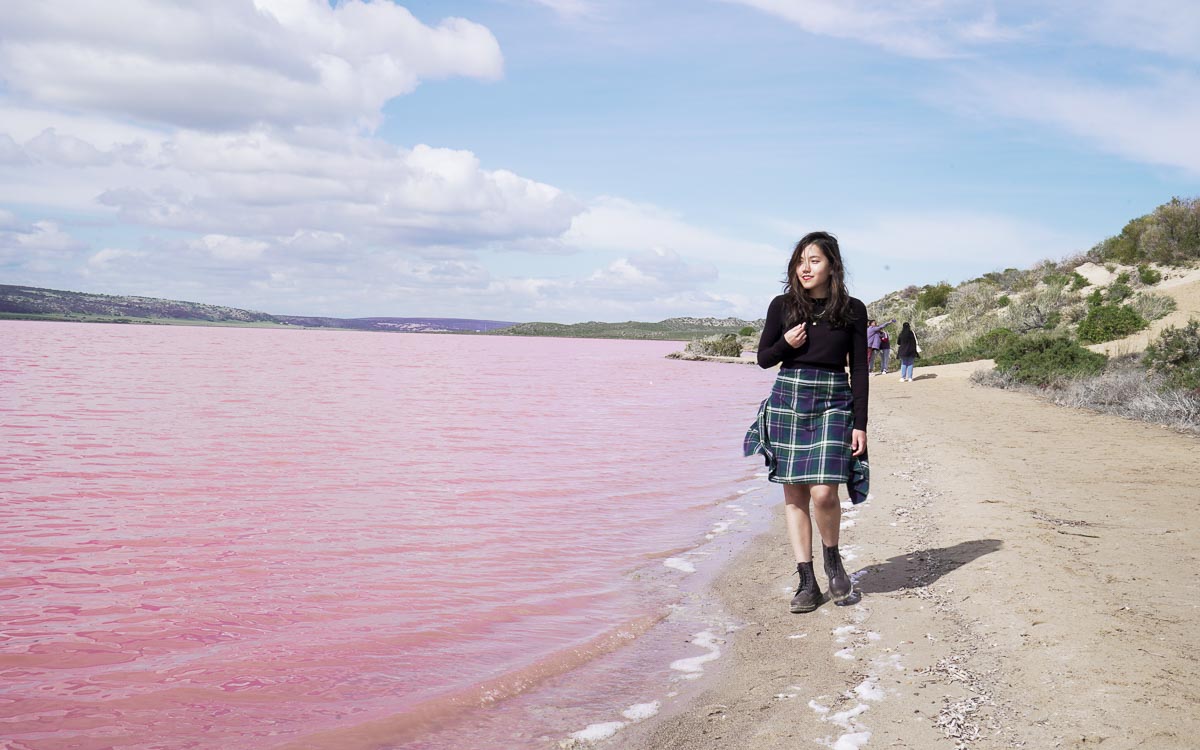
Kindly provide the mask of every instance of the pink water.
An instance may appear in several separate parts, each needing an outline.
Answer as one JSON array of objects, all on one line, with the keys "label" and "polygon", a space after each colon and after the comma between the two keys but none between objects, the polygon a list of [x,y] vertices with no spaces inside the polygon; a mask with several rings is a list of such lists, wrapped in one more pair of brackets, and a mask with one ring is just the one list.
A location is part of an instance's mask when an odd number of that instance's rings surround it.
[{"label": "pink water", "polygon": [[666,668],[651,628],[681,596],[661,558],[702,543],[717,508],[753,480],[759,464],[740,457],[740,438],[772,377],[758,368],[666,360],[675,343],[21,322],[0,322],[0,494],[0,738],[15,748],[227,748],[541,747],[591,716],[653,692]]}]

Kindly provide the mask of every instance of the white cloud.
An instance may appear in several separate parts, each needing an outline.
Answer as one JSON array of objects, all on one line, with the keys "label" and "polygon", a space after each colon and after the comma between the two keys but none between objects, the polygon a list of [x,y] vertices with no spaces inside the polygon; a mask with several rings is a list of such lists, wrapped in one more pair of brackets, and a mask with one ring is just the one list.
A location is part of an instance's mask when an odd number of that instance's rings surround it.
[{"label": "white cloud", "polygon": [[1118,85],[1064,76],[993,73],[971,77],[965,85],[950,95],[958,102],[971,102],[979,109],[1043,125],[1085,140],[1104,151],[1136,161],[1180,168],[1200,176],[1200,88],[1200,77],[1188,74],[1152,74],[1141,85]]},{"label": "white cloud", "polygon": [[253,124],[347,126],[378,124],[381,107],[390,99],[413,91],[421,80],[460,76],[494,80],[502,75],[503,61],[497,41],[487,28],[460,18],[447,18],[434,27],[425,25],[404,8],[393,3],[347,0],[331,7],[325,0],[213,0],[200,4],[166,4],[144,0],[80,3],[69,0],[47,0],[35,3],[0,3],[0,70],[10,91],[44,104],[95,111],[201,129],[244,127]]},{"label": "white cloud", "polygon": [[740,264],[756,267],[772,267],[784,265],[787,256],[780,248],[725,235],[689,223],[680,216],[653,205],[641,204],[614,197],[601,197],[574,218],[569,229],[561,238],[565,245],[589,251],[642,252],[671,251],[686,259],[724,262],[736,258]]},{"label": "white cloud", "polygon": [[138,259],[145,257],[146,252],[119,248],[104,248],[91,256],[87,262],[91,269],[102,271],[110,270],[113,265],[124,260]]},{"label": "white cloud", "polygon": [[985,0],[726,0],[748,6],[783,19],[810,33],[867,43],[904,56],[932,59],[954,57],[965,53],[973,45],[1017,40],[1029,33],[1026,28],[1000,23],[992,3]]},{"label": "white cloud", "polygon": [[191,248],[206,253],[219,260],[236,261],[251,261],[259,259],[270,246],[267,242],[245,238],[218,234],[207,234],[191,242]]},{"label": "white cloud", "polygon": [[1095,39],[1115,47],[1138,49],[1193,61],[1200,60],[1200,4],[1186,0],[1139,0],[1133,3],[1126,0],[1090,0],[1085,4],[1075,8],[1070,18],[1081,23],[1088,34]]},{"label": "white cloud", "polygon": [[597,11],[594,3],[588,0],[532,0],[537,4],[548,8],[564,18],[573,19],[591,15]]}]

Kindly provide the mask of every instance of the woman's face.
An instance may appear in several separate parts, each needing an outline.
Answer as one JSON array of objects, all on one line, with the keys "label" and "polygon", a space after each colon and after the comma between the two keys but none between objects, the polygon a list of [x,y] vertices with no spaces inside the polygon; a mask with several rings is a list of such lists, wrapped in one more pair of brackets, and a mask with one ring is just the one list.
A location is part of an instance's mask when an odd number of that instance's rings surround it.
[{"label": "woman's face", "polygon": [[828,297],[830,279],[832,271],[829,263],[823,251],[815,244],[810,244],[802,250],[801,258],[795,267],[795,275],[798,282],[810,296],[818,298]]}]

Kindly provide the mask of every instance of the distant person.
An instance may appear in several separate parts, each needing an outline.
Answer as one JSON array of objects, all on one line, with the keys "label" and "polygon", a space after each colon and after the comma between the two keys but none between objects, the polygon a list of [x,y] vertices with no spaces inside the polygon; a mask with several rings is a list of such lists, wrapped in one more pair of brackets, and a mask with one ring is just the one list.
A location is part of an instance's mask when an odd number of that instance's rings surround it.
[{"label": "distant person", "polygon": [[825,232],[812,232],[798,241],[788,264],[784,292],[770,302],[757,354],[761,368],[782,364],[769,398],[761,403],[756,421],[745,434],[744,455],[764,455],[770,481],[783,484],[786,523],[800,581],[789,609],[796,613],[814,611],[825,599],[815,578],[812,555],[812,515],[822,541],[824,567],[834,603],[853,603],[854,592],[838,551],[841,511],[837,485],[847,483],[853,503],[865,501],[868,492],[867,427],[869,381],[867,375],[867,318],[865,304],[847,293],[844,268],[837,239]]},{"label": "distant person", "polygon": [[880,344],[879,351],[881,358],[881,370],[879,374],[883,375],[887,375],[891,351],[891,347],[889,333],[885,330],[885,326],[895,322],[894,320],[880,327]]},{"label": "distant person", "polygon": [[[883,343],[887,334],[883,329],[887,326],[896,323],[895,319],[879,326],[874,318],[868,321],[867,333],[869,353],[867,369],[869,373],[873,372],[876,355],[883,350]],[[883,374],[886,374],[888,358],[890,351],[890,342],[888,352],[883,354],[882,365]]]},{"label": "distant person", "polygon": [[909,322],[904,322],[898,338],[897,352],[901,363],[901,382],[911,382],[913,378],[913,370],[915,361],[920,355],[920,350],[918,342]]}]

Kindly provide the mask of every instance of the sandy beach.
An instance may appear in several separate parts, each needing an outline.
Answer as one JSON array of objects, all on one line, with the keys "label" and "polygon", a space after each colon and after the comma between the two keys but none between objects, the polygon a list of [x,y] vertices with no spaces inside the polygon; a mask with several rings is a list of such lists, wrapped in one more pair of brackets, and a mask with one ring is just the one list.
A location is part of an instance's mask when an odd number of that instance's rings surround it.
[{"label": "sandy beach", "polygon": [[779,508],[773,530],[756,538],[717,580],[714,594],[743,627],[732,635],[692,697],[596,746],[636,749],[911,748],[1194,748],[1200,729],[1200,648],[1197,527],[1200,441],[1162,427],[1047,404],[1029,395],[972,385],[967,378],[978,363],[919,369],[914,383],[900,383],[894,375],[872,378],[871,447],[874,499],[844,517],[842,547],[864,597],[855,607],[824,605],[812,614],[792,615],[787,608],[795,578]]}]

